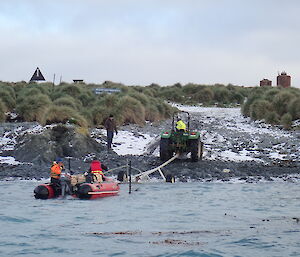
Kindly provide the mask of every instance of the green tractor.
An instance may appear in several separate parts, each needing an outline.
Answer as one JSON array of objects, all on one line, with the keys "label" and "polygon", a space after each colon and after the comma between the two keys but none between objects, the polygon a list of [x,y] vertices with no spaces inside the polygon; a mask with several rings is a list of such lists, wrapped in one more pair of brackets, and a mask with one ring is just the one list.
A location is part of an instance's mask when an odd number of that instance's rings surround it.
[{"label": "green tractor", "polygon": [[182,154],[183,153],[188,154],[186,153],[191,153],[191,161],[196,162],[202,159],[203,151],[203,144],[200,139],[200,132],[192,131],[190,128],[190,113],[181,111],[187,115],[187,128],[184,132],[183,130],[178,131],[175,126],[175,112],[173,115],[172,126],[171,130],[164,131],[161,133],[160,148],[160,158],[162,161],[166,161],[173,157],[174,153],[178,153]]}]

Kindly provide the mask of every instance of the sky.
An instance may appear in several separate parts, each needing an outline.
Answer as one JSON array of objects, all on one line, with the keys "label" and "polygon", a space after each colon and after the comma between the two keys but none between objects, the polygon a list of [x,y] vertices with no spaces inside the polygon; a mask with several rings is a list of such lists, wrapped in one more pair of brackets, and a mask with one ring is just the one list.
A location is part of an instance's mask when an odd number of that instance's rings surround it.
[{"label": "sky", "polygon": [[89,83],[102,83],[107,80],[130,85],[147,85],[154,83],[164,86],[179,83],[213,84],[217,83],[250,86],[258,85],[261,79],[269,78],[275,86],[278,72],[286,71],[292,78],[292,86],[300,88],[300,23],[300,1],[296,0],[170,0],[20,0],[0,0],[0,31],[1,35],[0,46],[0,80],[13,82],[30,79],[35,69],[39,67],[47,81],[53,81],[55,73],[55,82],[63,81],[70,82],[74,79],[81,79]]}]

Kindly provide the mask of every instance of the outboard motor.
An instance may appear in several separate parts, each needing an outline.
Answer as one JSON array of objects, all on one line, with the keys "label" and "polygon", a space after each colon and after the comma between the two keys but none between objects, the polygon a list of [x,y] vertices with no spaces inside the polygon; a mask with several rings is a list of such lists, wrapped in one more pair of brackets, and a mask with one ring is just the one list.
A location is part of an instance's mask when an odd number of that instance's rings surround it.
[{"label": "outboard motor", "polygon": [[91,184],[84,184],[80,185],[78,189],[76,195],[77,193],[78,198],[83,199],[89,199],[93,196],[88,192],[93,192],[93,190],[90,185]]},{"label": "outboard motor", "polygon": [[55,197],[55,193],[53,188],[52,185],[48,184],[44,184],[37,186],[34,190],[34,195],[36,199],[49,199]]}]

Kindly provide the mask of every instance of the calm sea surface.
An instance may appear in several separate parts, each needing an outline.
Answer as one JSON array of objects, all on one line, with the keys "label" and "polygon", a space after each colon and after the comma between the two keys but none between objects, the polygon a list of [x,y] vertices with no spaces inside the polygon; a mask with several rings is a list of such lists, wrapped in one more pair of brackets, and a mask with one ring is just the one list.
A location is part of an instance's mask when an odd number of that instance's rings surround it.
[{"label": "calm sea surface", "polygon": [[300,187],[300,183],[274,182],[251,184],[217,183],[155,183],[140,185],[133,185],[133,193],[128,195],[128,185],[121,185],[121,191],[119,196],[95,200],[80,200],[71,198],[46,200],[36,200],[33,195],[33,188],[42,182],[28,181],[0,181],[0,256],[136,256],[281,256],[300,256],[300,220]]}]

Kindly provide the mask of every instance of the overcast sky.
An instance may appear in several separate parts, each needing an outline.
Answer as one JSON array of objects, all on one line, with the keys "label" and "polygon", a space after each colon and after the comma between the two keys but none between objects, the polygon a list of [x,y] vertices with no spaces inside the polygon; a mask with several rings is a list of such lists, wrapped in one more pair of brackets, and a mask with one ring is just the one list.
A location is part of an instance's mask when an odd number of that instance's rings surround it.
[{"label": "overcast sky", "polygon": [[56,83],[62,75],[63,81],[70,82],[74,79],[83,79],[87,82],[101,83],[106,80],[132,85],[147,85],[151,83],[157,83],[161,85],[169,85],[179,82],[185,84],[190,82],[204,84],[218,83],[251,86],[257,85],[262,78],[270,78],[275,86],[278,71],[285,71],[292,76],[292,85],[300,88],[300,1],[294,0],[130,0],[0,0],[0,31],[1,35],[0,46],[0,81],[12,81],[29,80],[36,67],[40,68],[47,81],[53,81],[53,74],[56,74]]}]

